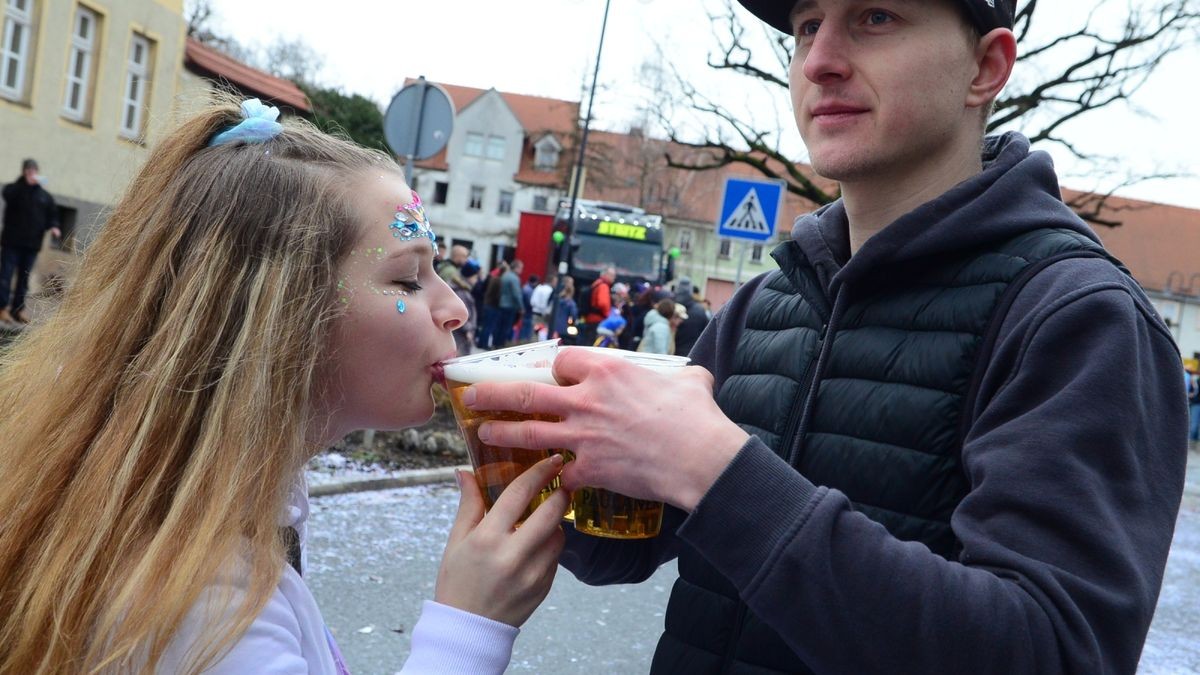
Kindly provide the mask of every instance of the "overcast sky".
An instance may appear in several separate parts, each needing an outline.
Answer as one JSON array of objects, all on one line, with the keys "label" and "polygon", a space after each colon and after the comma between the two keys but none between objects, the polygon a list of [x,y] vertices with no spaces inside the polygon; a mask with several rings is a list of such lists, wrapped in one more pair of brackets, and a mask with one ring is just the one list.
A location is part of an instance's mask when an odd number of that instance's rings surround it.
[{"label": "overcast sky", "polygon": [[[579,101],[586,81],[590,82],[604,7],[604,0],[341,0],[335,4],[283,0],[211,0],[217,16],[212,27],[247,44],[264,46],[278,37],[303,39],[325,58],[320,80],[369,97],[385,106],[407,77],[423,76],[434,81]],[[647,98],[643,65],[661,55],[700,89],[740,110],[759,127],[780,131],[779,144],[798,160],[805,157],[785,94],[742,77],[713,73],[704,63],[717,44],[708,12],[720,13],[722,0],[613,0],[600,68],[595,117],[597,127],[622,132],[637,121]],[[1200,122],[1200,50],[1194,46],[1169,58],[1131,103],[1088,114],[1062,128],[1062,135],[1082,149],[1120,157],[1119,172],[1196,172]],[[1123,190],[1119,194],[1200,209],[1200,176],[1146,182]],[[1083,189],[1111,189],[1118,180],[1085,171],[1065,150],[1046,144],[1058,164],[1063,185]],[[1059,31],[1077,27],[1082,18],[1071,9],[1094,4],[1072,1],[1038,6],[1040,28]],[[1129,5],[1148,4],[1149,0],[1110,0],[1108,21],[1102,16],[1095,25],[1112,26]],[[743,15],[755,41],[767,35],[748,13]]]}]

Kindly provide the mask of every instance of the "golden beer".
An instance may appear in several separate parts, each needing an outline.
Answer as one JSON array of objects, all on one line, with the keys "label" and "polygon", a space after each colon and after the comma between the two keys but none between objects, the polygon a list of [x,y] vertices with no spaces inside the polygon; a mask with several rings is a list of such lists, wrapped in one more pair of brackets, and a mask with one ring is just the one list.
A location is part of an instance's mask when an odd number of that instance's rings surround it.
[{"label": "golden beer", "polygon": [[637,539],[654,537],[660,533],[664,507],[663,502],[636,499],[607,490],[584,487],[572,493],[572,504],[574,512],[574,524],[577,531],[596,536],[623,539]]},{"label": "golden beer", "polygon": [[[503,491],[516,477],[557,450],[513,448],[490,445],[479,440],[478,429],[486,421],[520,421],[532,419],[557,422],[557,417],[506,412],[471,411],[462,404],[462,396],[468,386],[482,382],[511,381],[531,381],[555,384],[550,368],[557,349],[556,342],[544,342],[453,359],[443,363],[445,382],[457,423],[467,445],[474,475],[485,502],[485,509],[490,509]],[[560,486],[557,477],[533,499],[519,521],[524,520]]]},{"label": "golden beer", "polygon": [[[571,495],[575,529],[588,535],[621,539],[638,539],[655,537],[660,533],[664,507],[663,502],[636,499],[601,488],[585,487],[577,490]],[[592,353],[624,359],[636,365],[664,373],[676,372],[690,361],[687,357],[641,353],[614,349],[579,347],[569,349],[585,349]]]}]

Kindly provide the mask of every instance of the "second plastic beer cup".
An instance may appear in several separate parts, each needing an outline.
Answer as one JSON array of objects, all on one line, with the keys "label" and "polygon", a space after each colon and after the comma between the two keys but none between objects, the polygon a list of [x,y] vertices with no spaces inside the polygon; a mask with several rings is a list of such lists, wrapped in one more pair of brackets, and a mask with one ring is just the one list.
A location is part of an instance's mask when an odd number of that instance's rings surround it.
[{"label": "second plastic beer cup", "polygon": [[[572,496],[575,530],[594,536],[623,539],[639,539],[657,536],[661,528],[664,506],[663,502],[637,499],[599,488],[585,487],[575,491]],[[565,349],[585,349],[591,353],[623,359],[638,366],[670,374],[677,372],[690,361],[687,357],[643,353],[614,349],[575,347],[569,347]]]}]

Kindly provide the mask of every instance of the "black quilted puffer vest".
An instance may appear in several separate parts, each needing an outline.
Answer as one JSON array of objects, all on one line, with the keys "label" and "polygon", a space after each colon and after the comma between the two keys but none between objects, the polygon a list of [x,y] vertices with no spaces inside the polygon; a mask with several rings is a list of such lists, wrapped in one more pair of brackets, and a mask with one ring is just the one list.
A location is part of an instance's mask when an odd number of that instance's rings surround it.
[{"label": "black quilted puffer vest", "polygon": [[[772,254],[781,266],[763,281],[751,303],[728,378],[721,384],[717,399],[725,413],[791,463],[813,483],[843,491],[858,510],[886,527],[898,539],[924,543],[935,553],[953,560],[959,547],[948,523],[968,487],[961,463],[961,448],[976,382],[1009,303],[1030,276],[1056,260],[1073,257],[1109,257],[1099,245],[1075,231],[1048,229],[1030,232],[989,249],[969,251],[875,270],[871,278],[839,291],[832,301],[794,242],[783,244]],[[779,636],[746,608],[729,582],[707,564],[699,554],[685,547],[678,560],[680,576],[672,592],[651,673],[760,675],[810,672]]]}]

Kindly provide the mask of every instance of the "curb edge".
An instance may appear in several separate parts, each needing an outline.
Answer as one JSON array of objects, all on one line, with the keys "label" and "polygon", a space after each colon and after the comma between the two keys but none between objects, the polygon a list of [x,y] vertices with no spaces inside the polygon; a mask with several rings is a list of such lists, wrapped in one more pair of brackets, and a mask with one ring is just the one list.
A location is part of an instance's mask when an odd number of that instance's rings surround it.
[{"label": "curb edge", "polygon": [[432,469],[422,469],[406,471],[391,477],[374,479],[354,480],[309,486],[308,493],[310,498],[324,497],[350,493],[381,490],[454,481],[454,471],[459,470],[471,471],[470,465],[449,466]]}]

